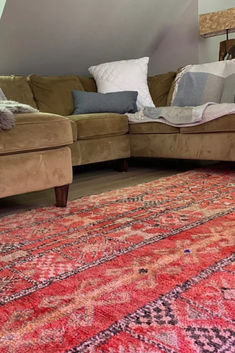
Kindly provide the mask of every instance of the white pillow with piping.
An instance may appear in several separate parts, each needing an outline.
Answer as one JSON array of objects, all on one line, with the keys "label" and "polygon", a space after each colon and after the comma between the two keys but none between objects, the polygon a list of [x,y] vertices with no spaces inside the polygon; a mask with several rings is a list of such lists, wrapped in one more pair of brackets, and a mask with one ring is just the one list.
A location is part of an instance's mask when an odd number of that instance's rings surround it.
[{"label": "white pillow with piping", "polygon": [[149,57],[144,57],[139,59],[117,61],[113,62],[105,63],[95,66],[91,66],[88,70],[93,76],[96,82],[98,92],[103,93],[107,93],[121,91],[138,91],[137,104],[138,111],[142,109],[146,106],[153,107],[155,106],[151,97],[148,86],[147,81],[148,67]]}]

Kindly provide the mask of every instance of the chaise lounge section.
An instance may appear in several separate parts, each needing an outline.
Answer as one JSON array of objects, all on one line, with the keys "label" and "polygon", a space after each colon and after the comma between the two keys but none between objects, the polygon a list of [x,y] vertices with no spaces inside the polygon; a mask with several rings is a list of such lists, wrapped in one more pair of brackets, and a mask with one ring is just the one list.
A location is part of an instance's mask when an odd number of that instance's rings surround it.
[{"label": "chaise lounge section", "polygon": [[[68,146],[73,143],[71,126],[69,120],[58,115],[45,113],[26,113],[15,115],[15,126],[10,130],[0,132],[0,197],[4,197],[29,192],[52,188],[55,187],[56,205],[61,207],[66,206],[69,185],[72,181],[72,173],[71,152]],[[4,77],[1,81],[1,87],[4,86],[6,93],[10,99],[14,99],[29,104],[36,108],[31,91],[25,78],[12,76],[14,77]]]}]

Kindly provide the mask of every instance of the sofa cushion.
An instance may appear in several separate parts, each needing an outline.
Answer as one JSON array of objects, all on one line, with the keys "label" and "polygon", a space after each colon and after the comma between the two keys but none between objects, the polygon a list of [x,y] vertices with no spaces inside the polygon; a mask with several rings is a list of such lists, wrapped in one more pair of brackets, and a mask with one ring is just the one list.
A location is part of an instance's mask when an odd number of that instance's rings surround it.
[{"label": "sofa cushion", "polygon": [[111,160],[115,160],[130,157],[130,143],[129,134],[124,135],[119,135],[115,136],[99,137],[91,139],[87,139],[79,140],[74,143],[70,146],[72,154],[72,165],[80,165],[93,163]]},{"label": "sofa cushion", "polygon": [[172,101],[173,94],[175,89],[176,83],[176,78],[179,73],[183,70],[183,67],[180,67],[180,69],[179,67],[175,73],[175,77],[172,83],[168,94],[167,101],[166,105],[169,106],[171,105]]},{"label": "sofa cushion", "polygon": [[160,134],[179,133],[180,131],[180,129],[176,127],[173,127],[169,125],[157,122],[149,122],[145,123],[134,123],[129,125],[129,129],[130,133],[135,134]]},{"label": "sofa cushion", "polygon": [[224,116],[211,121],[200,125],[189,127],[180,128],[180,132],[185,134],[190,133],[201,133],[222,132],[235,132],[235,114],[230,114],[232,115],[226,115]]},{"label": "sofa cushion", "polygon": [[34,100],[32,92],[25,76],[18,76],[12,75],[10,76],[0,76],[0,87],[7,98],[9,100],[13,100],[22,103],[27,104],[37,109],[36,104]]},{"label": "sofa cushion", "polygon": [[165,74],[161,74],[153,76],[148,77],[148,84],[151,96],[155,105],[156,106],[160,107],[161,106],[166,106],[167,104],[167,100],[169,92],[173,82],[176,75],[176,72],[169,72]]},{"label": "sofa cushion", "polygon": [[234,133],[226,132],[224,133],[192,134],[176,134],[160,135],[156,136],[155,134],[130,134],[131,152],[131,157],[169,158],[196,159],[200,160],[235,161],[235,154]]},{"label": "sofa cushion", "polygon": [[128,133],[128,120],[127,116],[114,113],[98,113],[94,114],[87,114],[73,115],[68,118],[77,123],[77,139],[86,139],[99,137],[104,136],[109,136],[122,135]]},{"label": "sofa cushion", "polygon": [[25,113],[15,115],[16,124],[11,130],[0,132],[0,155],[29,151],[45,149],[57,147],[71,144],[73,142],[71,124],[68,118],[46,113]]},{"label": "sofa cushion", "polygon": [[82,77],[78,76],[78,77],[80,80],[85,91],[90,92],[97,92],[97,88],[96,83],[93,77]]},{"label": "sofa cushion", "polygon": [[72,90],[84,90],[78,76],[74,75],[68,76],[44,76],[30,75],[28,79],[30,83],[38,108],[41,112],[45,112],[57,114],[64,115],[64,116],[72,114],[74,110],[74,104],[72,94]]}]

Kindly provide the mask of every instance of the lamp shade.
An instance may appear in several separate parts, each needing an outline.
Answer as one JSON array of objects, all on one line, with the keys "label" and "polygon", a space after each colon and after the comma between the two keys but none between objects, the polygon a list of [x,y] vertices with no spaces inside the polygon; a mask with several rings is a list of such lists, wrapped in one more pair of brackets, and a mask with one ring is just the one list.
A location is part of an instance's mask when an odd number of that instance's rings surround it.
[{"label": "lamp shade", "polygon": [[228,9],[221,11],[213,12],[205,14],[200,15],[199,21],[200,25],[200,36],[205,37],[211,37],[223,34],[235,32],[235,7],[233,8]]}]

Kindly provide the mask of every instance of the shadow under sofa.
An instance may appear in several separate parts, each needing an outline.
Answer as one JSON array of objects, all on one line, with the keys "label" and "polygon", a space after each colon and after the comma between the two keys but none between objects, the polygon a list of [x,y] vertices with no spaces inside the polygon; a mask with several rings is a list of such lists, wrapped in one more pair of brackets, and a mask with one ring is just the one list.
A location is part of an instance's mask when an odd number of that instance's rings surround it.
[{"label": "shadow under sofa", "polygon": [[[70,150],[72,157],[72,165],[80,165],[111,160],[119,160],[123,169],[127,169],[126,159],[133,157],[177,158],[190,159],[235,161],[235,115],[228,115],[202,125],[188,128],[177,128],[158,123],[128,124],[127,116],[111,113],[72,115],[74,108],[71,90],[84,90],[96,93],[96,82],[91,78],[80,77],[76,75],[55,77],[31,75],[27,77],[11,75],[13,76],[0,76],[0,86],[8,98],[39,108],[40,113],[32,114],[16,114],[16,125],[11,130],[0,132],[0,197],[55,187],[62,186],[72,182],[72,172]],[[151,95],[156,106],[164,106],[168,104],[170,91],[173,84],[176,72],[148,77],[148,83]],[[30,146],[29,140],[34,141],[35,147]],[[16,149],[7,149],[12,144]],[[53,140],[53,146],[47,143]],[[61,194],[66,195],[66,189]]]}]

